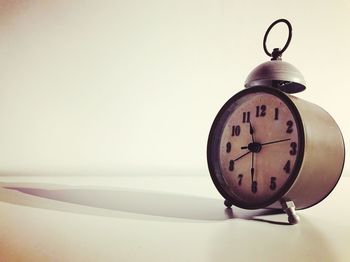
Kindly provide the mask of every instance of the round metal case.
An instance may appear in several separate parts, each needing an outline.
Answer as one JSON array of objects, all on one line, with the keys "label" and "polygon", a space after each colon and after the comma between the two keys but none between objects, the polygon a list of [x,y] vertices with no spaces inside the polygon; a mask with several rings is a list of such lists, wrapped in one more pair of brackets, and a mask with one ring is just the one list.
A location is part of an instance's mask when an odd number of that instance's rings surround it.
[{"label": "round metal case", "polygon": [[297,209],[307,208],[317,203],[323,199],[332,191],[340,176],[343,168],[345,151],[342,135],[337,125],[330,115],[319,106],[269,87],[253,87],[241,91],[228,100],[218,113],[211,128],[207,148],[207,157],[210,173],[215,186],[224,198],[231,204],[248,209],[253,209],[266,207],[283,208],[283,203],[292,200]]}]

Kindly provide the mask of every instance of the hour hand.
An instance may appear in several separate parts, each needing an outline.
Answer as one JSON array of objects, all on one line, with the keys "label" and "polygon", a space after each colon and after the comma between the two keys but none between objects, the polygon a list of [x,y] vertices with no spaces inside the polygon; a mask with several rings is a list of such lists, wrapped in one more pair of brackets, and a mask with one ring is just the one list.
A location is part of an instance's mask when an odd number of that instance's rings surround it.
[{"label": "hour hand", "polygon": [[[254,130],[252,126],[251,122],[249,122],[249,132],[251,136],[252,142],[252,143],[249,143],[251,144],[253,143],[254,145],[255,143],[254,135]],[[241,149],[249,149],[249,145],[247,146],[242,146]]]},{"label": "hour hand", "polygon": [[251,124],[251,122],[249,122],[250,129],[250,133],[253,137],[254,131],[254,130]]},{"label": "hour hand", "polygon": [[249,122],[249,130],[252,140],[253,144],[255,142],[254,138],[254,134],[253,136],[254,133],[254,130],[252,126],[250,120]]}]

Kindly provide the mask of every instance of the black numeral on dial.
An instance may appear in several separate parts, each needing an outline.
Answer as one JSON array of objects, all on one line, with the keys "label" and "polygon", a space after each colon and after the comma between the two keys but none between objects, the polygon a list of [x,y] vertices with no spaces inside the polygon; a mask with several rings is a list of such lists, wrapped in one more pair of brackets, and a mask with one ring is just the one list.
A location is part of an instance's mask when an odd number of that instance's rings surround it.
[{"label": "black numeral on dial", "polygon": [[256,117],[264,117],[266,114],[266,109],[267,109],[266,105],[262,105],[260,106],[256,106]]},{"label": "black numeral on dial", "polygon": [[278,120],[279,118],[279,108],[275,108],[275,111],[274,120]]},{"label": "black numeral on dial", "polygon": [[297,151],[297,143],[296,142],[292,142],[290,145],[291,149],[290,151],[290,155],[296,155]]},{"label": "black numeral on dial", "polygon": [[288,160],[285,165],[283,169],[284,169],[284,170],[288,175],[290,172],[290,160]]},{"label": "black numeral on dial", "polygon": [[276,177],[271,177],[270,182],[270,188],[271,190],[275,190],[277,186],[276,183]]},{"label": "black numeral on dial", "polygon": [[229,162],[229,170],[232,171],[234,170],[234,162],[235,161],[231,160]]},{"label": "black numeral on dial", "polygon": [[226,152],[229,153],[231,152],[231,148],[232,146],[230,142],[227,142],[226,147]]},{"label": "black numeral on dial", "polygon": [[243,112],[243,118],[242,122],[245,123],[250,122],[250,112],[249,111],[247,112]]},{"label": "black numeral on dial", "polygon": [[289,134],[293,132],[293,125],[294,125],[293,121],[289,120],[289,122],[288,120],[286,124],[287,126],[286,133],[290,133]]},{"label": "black numeral on dial", "polygon": [[241,131],[241,130],[239,125],[235,126],[232,126],[232,136],[239,136]]},{"label": "black numeral on dial", "polygon": [[243,174],[239,174],[238,177],[238,185],[241,186],[242,184]]},{"label": "black numeral on dial", "polygon": [[251,191],[254,193],[258,192],[257,191],[257,183],[258,182],[254,181],[251,186]]}]

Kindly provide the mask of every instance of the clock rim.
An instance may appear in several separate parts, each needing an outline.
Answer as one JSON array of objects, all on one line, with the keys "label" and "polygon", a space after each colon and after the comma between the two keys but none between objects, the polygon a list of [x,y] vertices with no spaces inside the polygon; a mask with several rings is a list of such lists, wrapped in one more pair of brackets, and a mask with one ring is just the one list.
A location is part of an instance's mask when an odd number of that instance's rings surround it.
[{"label": "clock rim", "polygon": [[[244,89],[234,95],[221,107],[214,120],[209,133],[207,145],[207,162],[211,178],[216,188],[223,197],[235,206],[246,209],[254,209],[265,208],[282,199],[285,194],[290,190],[299,174],[304,159],[305,139],[305,135],[303,122],[301,116],[297,107],[288,95],[277,89],[266,86],[257,86],[246,89]],[[257,203],[251,204],[242,201],[236,197],[236,198],[228,193],[218,179],[218,175],[223,177],[220,166],[219,161],[215,161],[215,151],[217,151],[220,143],[216,143],[216,149],[215,146],[215,136],[218,132],[222,134],[222,127],[218,127],[218,123],[225,114],[230,106],[236,101],[246,95],[251,94],[252,93],[266,93],[274,95],[282,100],[291,112],[294,118],[298,132],[298,137],[299,149],[293,169],[288,179],[280,189],[273,195],[265,201]],[[216,173],[216,170],[220,170],[219,174]],[[218,160],[219,156],[218,152],[216,159]],[[222,139],[220,134],[219,141]]]}]

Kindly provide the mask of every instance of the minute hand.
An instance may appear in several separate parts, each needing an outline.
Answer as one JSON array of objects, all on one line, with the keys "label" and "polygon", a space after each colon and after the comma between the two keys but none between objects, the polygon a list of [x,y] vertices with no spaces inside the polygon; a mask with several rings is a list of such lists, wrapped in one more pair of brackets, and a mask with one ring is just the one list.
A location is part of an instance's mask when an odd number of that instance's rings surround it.
[{"label": "minute hand", "polygon": [[285,139],[273,141],[264,143],[261,143],[261,145],[265,145],[277,143],[292,140],[289,138],[287,139]]}]

